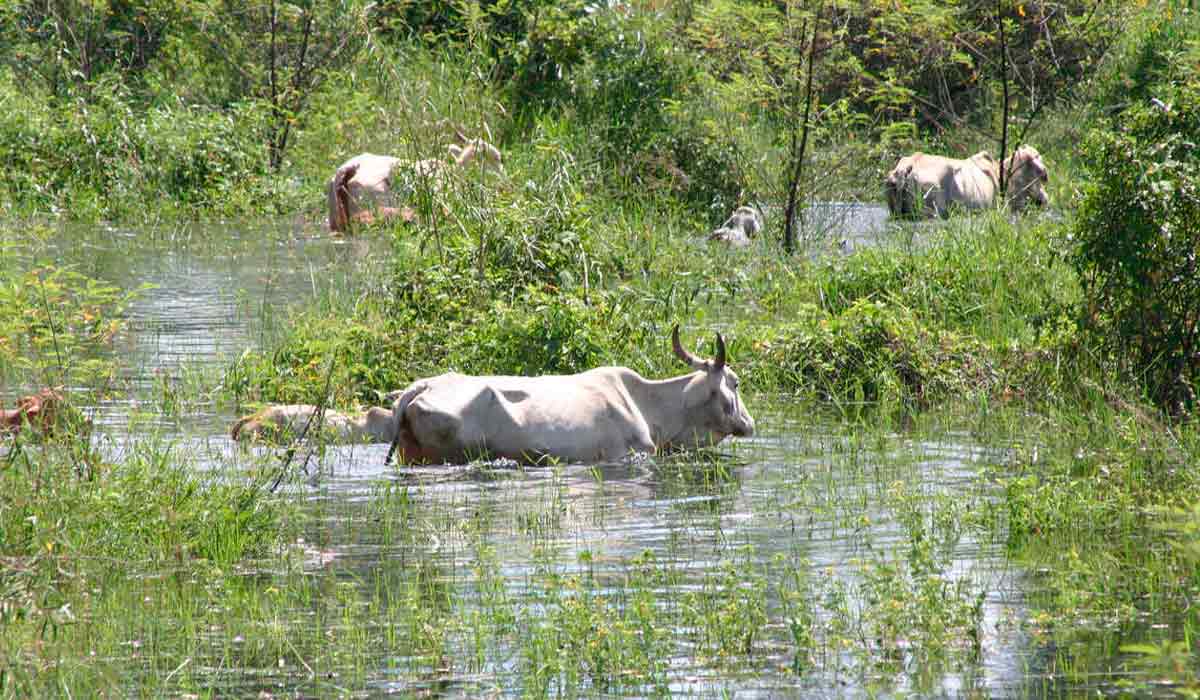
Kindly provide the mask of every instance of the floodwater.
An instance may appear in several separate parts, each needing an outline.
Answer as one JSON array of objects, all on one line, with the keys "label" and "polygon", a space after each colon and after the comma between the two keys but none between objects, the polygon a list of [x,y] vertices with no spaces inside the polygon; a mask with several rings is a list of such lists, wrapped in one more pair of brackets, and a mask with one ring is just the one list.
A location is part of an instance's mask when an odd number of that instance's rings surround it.
[{"label": "floodwater", "polygon": [[[759,431],[753,438],[726,442],[719,457],[513,470],[485,465],[397,470],[383,465],[386,445],[338,446],[300,457],[311,478],[298,484],[308,511],[304,534],[290,549],[296,565],[278,572],[270,562],[247,573],[247,587],[286,589],[288,577],[303,576],[328,595],[319,609],[296,609],[295,618],[277,622],[301,649],[354,632],[356,642],[345,655],[326,655],[317,670],[291,660],[249,656],[228,664],[236,632],[216,624],[204,642],[212,657],[197,659],[187,673],[221,694],[520,696],[534,694],[832,697],[886,695],[1007,697],[1061,694],[1060,680],[1048,675],[1049,654],[1024,634],[1029,578],[1006,559],[1004,542],[973,523],[997,503],[987,472],[1005,464],[1006,450],[948,430],[893,435],[845,423],[782,397],[748,395]],[[152,404],[156,384],[190,374],[215,377],[246,348],[261,344],[292,304],[359,286],[387,249],[384,240],[314,237],[289,224],[239,225],[148,235],[144,232],[103,229],[68,231],[38,253],[124,287],[153,284],[130,309],[131,328],[117,343],[130,369],[131,398],[95,407],[98,434],[114,446],[152,432],[192,452],[198,468],[276,459],[267,449],[237,450],[226,436],[232,415],[201,405],[174,416],[130,422],[135,408]],[[573,618],[565,613],[570,601],[592,600],[614,625],[632,610],[637,593],[648,595],[660,643],[651,652],[654,673],[606,685],[590,665],[570,684],[562,669],[536,685],[540,643],[567,644],[572,638],[553,635]],[[699,611],[712,598],[724,627],[762,615],[749,645],[726,659]],[[786,592],[801,591],[810,641],[797,642]],[[962,630],[938,638],[937,627],[965,609],[973,614],[974,642]],[[645,560],[667,574],[639,589],[634,574]],[[830,206],[843,219],[881,225],[877,210],[846,211]],[[131,660],[131,678],[164,665]],[[865,227],[857,227],[845,237],[863,240]],[[894,614],[889,638],[879,623]]]}]

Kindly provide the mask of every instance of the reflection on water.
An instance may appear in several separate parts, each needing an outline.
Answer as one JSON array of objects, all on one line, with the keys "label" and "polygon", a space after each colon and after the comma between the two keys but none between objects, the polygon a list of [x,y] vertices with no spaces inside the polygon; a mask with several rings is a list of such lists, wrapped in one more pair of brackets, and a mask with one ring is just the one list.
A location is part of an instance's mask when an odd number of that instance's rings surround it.
[{"label": "reflection on water", "polygon": [[[331,446],[308,461],[309,480],[298,482],[310,512],[303,541],[296,543],[304,576],[327,577],[341,596],[326,603],[346,612],[378,611],[361,633],[370,640],[347,668],[361,667],[369,692],[515,696],[536,690],[518,685],[528,667],[520,639],[549,608],[538,582],[576,576],[595,582],[594,593],[622,606],[633,563],[646,556],[672,574],[652,588],[659,605],[670,606],[676,640],[697,637],[685,605],[731,566],[773,582],[765,587],[766,625],[757,634],[748,666],[730,670],[700,658],[696,641],[674,642],[663,660],[668,692],[685,694],[794,697],[887,694],[1022,696],[1042,663],[1021,634],[1023,579],[1004,558],[1003,542],[982,541],[966,517],[994,501],[978,473],[1003,457],[961,435],[883,436],[865,445],[855,426],[819,419],[781,399],[751,398],[760,433],[729,448],[733,458],[700,463],[678,461],[509,470],[480,466],[399,470],[383,466],[387,445]],[[167,435],[202,468],[250,463],[271,454],[263,448],[239,449],[225,435],[230,416],[193,411],[178,421],[129,424],[130,404],[146,397],[160,376],[230,363],[243,349],[261,343],[286,305],[359,285],[374,256],[372,239],[303,238],[288,225],[202,227],[156,240],[144,232],[106,230],[68,231],[39,253],[123,286],[152,285],[130,309],[131,328],[119,341],[134,398],[102,407],[97,425],[112,438],[145,430]],[[791,566],[813,581],[816,635],[871,612],[866,578],[893,567],[903,571],[923,533],[936,540],[933,550],[946,589],[958,586],[979,599],[978,657],[957,653],[940,667],[922,668],[916,642],[902,639],[894,658],[856,654],[851,645],[823,649],[815,664],[795,672],[796,647],[782,618],[778,567]],[[415,615],[395,596],[418,584],[454,602],[455,621],[487,614],[493,595],[521,614],[508,632],[491,637],[481,652],[464,635],[447,637],[441,648],[448,658],[434,664],[394,637],[396,620]],[[340,686],[297,670],[214,663],[207,672],[213,687],[240,694],[289,688],[334,695]],[[880,207],[830,204],[815,208],[812,222],[855,242],[873,239],[887,217]],[[206,641],[218,662],[233,642],[217,627]],[[247,583],[265,587],[292,574],[268,566]],[[299,610],[294,625],[347,625]],[[326,668],[331,678],[350,670]]]},{"label": "reflection on water", "polygon": [[[74,266],[82,273],[131,289],[147,285],[127,310],[128,330],[115,341],[115,352],[120,353],[124,384],[131,390],[131,400],[102,405],[95,421],[112,429],[123,428],[132,402],[149,395],[156,382],[178,377],[181,371],[220,371],[247,348],[261,346],[274,325],[284,319],[283,309],[332,292],[356,289],[373,262],[374,238],[312,237],[286,223],[196,225],[161,235],[144,231],[86,227],[66,227],[36,252],[36,259]],[[194,429],[225,431],[229,416],[191,412],[182,420]]]},{"label": "reflection on water", "polygon": [[[663,600],[681,600],[701,590],[732,563],[772,580],[781,561],[797,563],[830,590],[849,591],[851,608],[863,607],[863,564],[903,562],[911,542],[900,522],[894,493],[901,483],[923,503],[975,494],[980,466],[998,461],[995,451],[965,443],[960,436],[917,442],[893,435],[874,447],[859,445],[845,426],[817,419],[778,400],[760,397],[754,412],[762,417],[760,434],[731,446],[735,466],[724,473],[713,465],[671,460],[663,463],[588,465],[512,470],[481,466],[393,470],[382,467],[385,446],[335,447],[313,469],[322,475],[310,498],[316,516],[305,535],[307,569],[351,583],[363,606],[380,605],[379,597],[411,578],[415,561],[436,575],[459,603],[456,617],[487,613],[479,599],[478,549],[482,540],[495,557],[499,582],[510,605],[530,612],[541,608],[538,580],[550,569],[556,577],[594,580],[596,595],[625,600],[630,563],[648,554],[675,577],[656,591]],[[788,671],[794,649],[778,619],[778,589],[768,588],[767,604],[777,614],[759,634],[759,651],[750,668],[731,676],[677,649],[669,664],[671,692],[712,696],[734,687],[740,695],[839,696],[878,691],[956,696],[972,693],[993,697],[1022,694],[1034,663],[1018,627],[1023,614],[1021,577],[1004,561],[1003,543],[981,541],[967,528],[942,542],[947,586],[959,580],[981,594],[981,653],[977,661],[953,664],[925,679],[912,667],[883,672],[848,651],[800,676]],[[521,650],[512,639],[496,641],[482,668],[468,674],[453,664],[434,683],[422,677],[423,661],[414,658],[403,664],[383,653],[366,679],[378,691],[411,693],[440,687],[443,693],[472,695],[495,686],[503,696],[528,692],[518,684]],[[380,482],[405,491],[406,506],[401,513],[378,508]],[[398,540],[392,518],[422,524]],[[962,508],[982,506],[988,495],[980,493],[961,503]],[[451,656],[471,654],[461,641],[448,643]]]}]

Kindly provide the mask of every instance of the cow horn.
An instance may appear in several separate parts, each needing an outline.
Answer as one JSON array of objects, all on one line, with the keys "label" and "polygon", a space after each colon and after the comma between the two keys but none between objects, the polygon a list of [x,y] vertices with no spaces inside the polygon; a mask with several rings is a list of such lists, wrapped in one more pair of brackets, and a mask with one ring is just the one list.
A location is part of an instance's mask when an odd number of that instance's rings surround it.
[{"label": "cow horn", "polygon": [[704,362],[693,355],[682,347],[679,336],[679,329],[678,324],[674,325],[672,335],[672,344],[675,355],[686,364],[695,369],[700,369],[704,367]]},{"label": "cow horn", "polygon": [[714,365],[713,372],[719,372],[724,368],[726,363],[726,345],[719,331],[716,335],[716,355],[714,361]]}]

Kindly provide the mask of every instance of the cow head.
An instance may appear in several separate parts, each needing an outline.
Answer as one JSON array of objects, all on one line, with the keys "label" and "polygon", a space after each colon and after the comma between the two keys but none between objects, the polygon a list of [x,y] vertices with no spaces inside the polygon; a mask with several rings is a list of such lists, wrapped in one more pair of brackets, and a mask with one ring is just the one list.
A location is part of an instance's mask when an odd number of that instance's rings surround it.
[{"label": "cow head", "polygon": [[460,167],[472,166],[477,160],[484,169],[489,169],[504,172],[501,152],[484,139],[467,139],[463,145],[451,144],[447,146],[451,156]]},{"label": "cow head", "polygon": [[726,347],[721,334],[716,334],[716,355],[712,360],[700,359],[684,349],[680,342],[677,324],[672,332],[672,342],[675,355],[688,366],[697,371],[684,388],[683,399],[687,428],[698,443],[708,442],[714,445],[728,435],[746,437],[752,435],[754,430],[754,421],[741,401],[738,392],[739,380],[736,373],[726,364]]},{"label": "cow head", "polygon": [[1027,200],[1031,199],[1040,206],[1048,205],[1048,196],[1043,185],[1048,182],[1048,172],[1040,155],[1036,149],[1030,146],[1022,145],[1007,159],[1004,166],[1008,177],[1008,191],[1010,195],[1010,205],[1014,212],[1023,208]]}]

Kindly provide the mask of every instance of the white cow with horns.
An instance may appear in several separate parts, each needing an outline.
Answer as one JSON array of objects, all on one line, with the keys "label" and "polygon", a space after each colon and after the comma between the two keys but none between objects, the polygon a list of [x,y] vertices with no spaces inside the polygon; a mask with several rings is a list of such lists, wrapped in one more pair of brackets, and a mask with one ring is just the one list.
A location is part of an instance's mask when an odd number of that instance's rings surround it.
[{"label": "white cow with horns", "polygon": [[386,461],[396,454],[398,463],[462,463],[478,457],[506,458],[528,464],[549,458],[575,462],[614,461],[635,452],[652,452],[691,448],[714,444],[729,435],[752,436],[755,423],[738,396],[738,375],[727,365],[724,339],[717,333],[715,359],[701,360],[681,347],[677,325],[672,334],[674,354],[696,371],[666,380],[648,380],[626,367],[600,367],[576,375],[521,376],[473,376],[451,373],[417,381],[404,390],[393,405],[397,431]]}]

